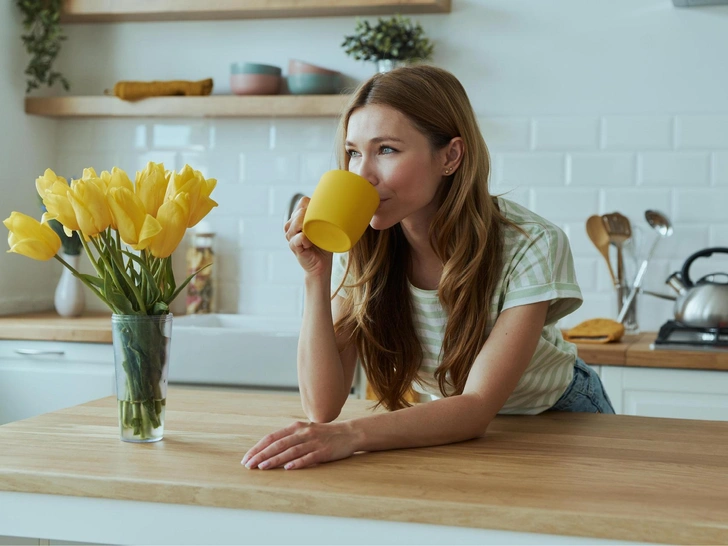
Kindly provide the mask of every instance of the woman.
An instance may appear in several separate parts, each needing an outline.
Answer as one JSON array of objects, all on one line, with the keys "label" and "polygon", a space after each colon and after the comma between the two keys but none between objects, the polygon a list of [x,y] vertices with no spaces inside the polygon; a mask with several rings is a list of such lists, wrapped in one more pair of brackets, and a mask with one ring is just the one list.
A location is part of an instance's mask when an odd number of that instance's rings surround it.
[{"label": "woman", "polygon": [[[347,457],[356,452],[439,445],[481,437],[497,413],[536,414],[549,409],[615,413],[598,377],[576,355],[576,346],[564,341],[554,323],[580,306],[582,299],[567,238],[559,228],[521,206],[488,194],[489,156],[464,88],[452,74],[431,66],[415,66],[376,75],[359,87],[342,119],[337,140],[340,166],[368,179],[382,200],[362,240],[341,260],[312,245],[301,231],[308,200],[304,197],[285,226],[286,237],[305,274],[305,303],[298,353],[298,374],[303,407],[311,423],[298,422],[265,437],[249,450],[241,462],[249,468],[298,468]],[[358,358],[376,395],[390,412],[334,423],[350,391]],[[412,387],[436,400],[411,406],[405,396]]]}]

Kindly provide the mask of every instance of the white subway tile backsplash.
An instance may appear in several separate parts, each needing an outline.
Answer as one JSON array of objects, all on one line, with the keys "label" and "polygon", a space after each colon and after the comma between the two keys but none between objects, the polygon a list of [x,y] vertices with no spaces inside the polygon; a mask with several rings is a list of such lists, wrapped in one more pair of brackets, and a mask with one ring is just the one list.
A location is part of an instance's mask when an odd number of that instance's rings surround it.
[{"label": "white subway tile backsplash", "polygon": [[336,158],[333,152],[310,152],[302,155],[301,160],[301,172],[300,181],[304,184],[317,184],[323,174],[327,171],[337,168]]},{"label": "white subway tile backsplash", "polygon": [[281,186],[272,186],[270,189],[270,195],[271,205],[269,209],[269,214],[275,218],[279,218],[285,222],[288,218],[288,212],[293,196],[300,193],[310,197],[315,189],[315,185]]},{"label": "white subway tile backsplash", "polygon": [[592,214],[597,212],[599,205],[599,190],[570,189],[538,188],[534,190],[533,211],[553,222],[570,221],[585,221]]},{"label": "white subway tile backsplash", "polygon": [[499,117],[483,117],[478,119],[479,127],[490,152],[496,152],[504,150],[526,150],[530,148],[531,134],[531,120],[525,117],[521,118]]},{"label": "white subway tile backsplash", "polygon": [[240,289],[238,283],[224,282],[219,282],[218,285],[217,308],[219,313],[240,313],[240,306],[239,302],[240,298]]},{"label": "white subway tile backsplash", "polygon": [[728,247],[728,219],[726,219],[726,223],[712,225],[710,229],[709,240],[709,246],[715,246]]},{"label": "white subway tile backsplash", "polygon": [[598,149],[598,134],[599,122],[598,118],[566,117],[546,117],[533,119],[533,149],[538,150],[573,150]]},{"label": "white subway tile backsplash", "polygon": [[696,115],[694,116],[678,116],[676,119],[676,143],[678,148],[682,149],[709,148],[728,148],[728,115]]},{"label": "white subway tile backsplash", "polygon": [[238,184],[220,184],[215,189],[211,197],[218,203],[218,213],[225,215],[249,216],[254,217],[267,216],[269,206],[268,202],[269,196],[269,188],[266,186],[258,186]]},{"label": "white subway tile backsplash", "polygon": [[674,215],[674,220],[678,222],[703,222],[707,223],[711,222],[722,223],[728,221],[728,189],[716,189],[696,190],[681,189],[675,190]]},{"label": "white subway tile backsplash", "polygon": [[604,186],[609,188],[617,186],[633,186],[636,182],[635,170],[636,162],[636,155],[629,153],[576,153],[567,155],[567,171],[569,175],[567,183],[576,186]]},{"label": "white subway tile backsplash", "polygon": [[269,282],[270,273],[269,258],[268,260],[269,253],[266,251],[243,249],[238,258],[239,275],[236,279],[243,284],[248,285],[261,285]]},{"label": "white subway tile backsplash", "polygon": [[638,182],[643,185],[698,186],[707,186],[709,182],[709,154],[696,152],[645,152],[639,154],[638,163]]},{"label": "white subway tile backsplash", "polygon": [[180,168],[187,164],[196,170],[198,170],[207,178],[215,178],[219,184],[231,184],[239,182],[239,174],[238,159],[236,155],[218,152],[185,152],[179,153],[179,160]]},{"label": "white subway tile backsplash", "polygon": [[296,153],[283,153],[263,152],[261,153],[244,153],[241,162],[241,181],[247,184],[295,184],[299,182],[300,176],[300,155]]},{"label": "white subway tile backsplash", "polygon": [[278,119],[274,121],[275,127],[275,137],[274,148],[278,150],[294,151],[313,150],[331,152],[335,151],[335,137],[338,123],[336,119],[330,118],[303,118],[301,119]]},{"label": "white subway tile backsplash", "polygon": [[211,148],[210,127],[206,122],[198,122],[180,121],[176,122],[155,123],[152,127],[152,141],[151,146],[157,149],[204,150]]},{"label": "white subway tile backsplash", "polygon": [[150,145],[148,135],[148,128],[146,123],[135,120],[117,119],[119,120],[105,119],[99,119],[93,123],[95,143],[93,145],[93,149],[98,149],[120,151],[135,151],[144,150]]},{"label": "white subway tile backsplash", "polygon": [[673,148],[673,118],[669,116],[606,116],[602,118],[601,134],[602,148],[609,150],[638,150],[669,149]]},{"label": "white subway tile backsplash", "polygon": [[304,278],[304,272],[292,251],[288,250],[287,251],[275,252],[270,252],[270,282],[274,284],[281,284],[298,285],[303,286]]},{"label": "white subway tile backsplash", "polygon": [[240,120],[230,119],[216,119],[210,126],[210,145],[212,149],[232,154],[248,151],[266,151],[273,148],[273,128],[272,121],[267,118],[251,118],[241,123]]},{"label": "white subway tile backsplash", "polygon": [[253,285],[241,284],[239,288],[240,294],[238,312],[245,314],[283,316],[293,317],[302,315],[302,287],[294,285]]},{"label": "white subway tile backsplash", "polygon": [[[479,117],[479,125],[492,154],[491,193],[524,205],[564,228],[569,238],[585,302],[582,308],[559,324],[564,327],[598,316],[616,318],[616,296],[603,259],[586,235],[585,221],[591,214],[619,211],[631,218],[635,242],[633,254],[626,250],[628,272],[633,275],[639,261],[657,235],[643,219],[646,208],[660,210],[672,218],[676,231],[670,239],[661,240],[644,282],[649,290],[669,292],[664,283],[667,274],[681,267],[685,258],[700,248],[728,245],[728,145],[723,139],[725,116],[644,116],[596,115],[592,117],[517,116]],[[161,162],[169,169],[178,170],[186,163],[219,181],[212,197],[220,204],[206,219],[217,233],[216,243],[220,312],[286,315],[301,313],[303,272],[289,248],[282,229],[290,201],[295,192],[311,195],[322,173],[335,167],[334,143],[335,119],[258,119],[170,120],[61,120],[59,134],[70,135],[60,141],[55,169],[60,175],[79,177],[84,167],[92,166],[99,171],[119,165],[132,177],[150,161]],[[641,328],[656,329],[671,313],[671,304],[642,295],[638,303]],[[707,260],[695,272],[716,265]],[[192,238],[189,233],[182,245],[188,246]]]},{"label": "white subway tile backsplash", "polygon": [[556,153],[497,153],[494,158],[494,180],[496,184],[514,187],[523,186],[563,186],[566,180],[565,159],[564,154]]},{"label": "white subway tile backsplash", "polygon": [[728,151],[722,151],[712,153],[712,163],[711,167],[712,175],[712,184],[715,186],[728,186]]},{"label": "white subway tile backsplash", "polygon": [[260,217],[262,218],[243,218],[242,223],[241,238],[240,242],[242,247],[250,249],[284,250],[288,250],[288,243],[285,237],[283,227],[285,223],[282,218]]},{"label": "white subway tile backsplash", "polygon": [[93,167],[98,174],[105,170],[109,170],[114,166],[124,169],[133,179],[134,173],[134,167],[125,165],[123,161],[119,161],[119,155],[113,152],[95,151],[87,151],[85,152],[78,152],[60,153],[57,161],[52,170],[59,176],[65,177],[68,180],[81,178],[84,168]]},{"label": "white subway tile backsplash", "polygon": [[620,212],[629,218],[631,222],[645,223],[644,213],[647,209],[660,211],[669,216],[672,210],[672,192],[661,189],[648,188],[610,189],[603,190],[603,210],[605,213],[610,212]]}]

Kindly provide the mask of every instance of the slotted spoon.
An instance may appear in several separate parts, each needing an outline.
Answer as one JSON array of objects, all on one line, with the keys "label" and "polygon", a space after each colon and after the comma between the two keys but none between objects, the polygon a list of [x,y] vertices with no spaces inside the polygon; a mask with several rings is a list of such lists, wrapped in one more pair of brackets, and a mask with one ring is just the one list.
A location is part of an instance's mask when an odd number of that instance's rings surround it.
[{"label": "slotted spoon", "polygon": [[625,282],[623,260],[623,246],[632,236],[631,224],[627,217],[617,212],[602,215],[602,220],[609,236],[610,243],[616,246],[617,250],[617,279],[620,286],[624,286]]}]

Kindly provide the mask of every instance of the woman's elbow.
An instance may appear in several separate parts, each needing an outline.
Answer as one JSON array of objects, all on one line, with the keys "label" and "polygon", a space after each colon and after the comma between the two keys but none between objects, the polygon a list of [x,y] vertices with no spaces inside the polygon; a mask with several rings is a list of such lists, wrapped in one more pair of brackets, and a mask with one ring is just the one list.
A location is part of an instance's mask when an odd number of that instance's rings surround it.
[{"label": "woman's elbow", "polygon": [[341,409],[337,410],[324,408],[312,408],[304,408],[305,413],[310,422],[315,423],[328,423],[333,421],[339,416]]}]

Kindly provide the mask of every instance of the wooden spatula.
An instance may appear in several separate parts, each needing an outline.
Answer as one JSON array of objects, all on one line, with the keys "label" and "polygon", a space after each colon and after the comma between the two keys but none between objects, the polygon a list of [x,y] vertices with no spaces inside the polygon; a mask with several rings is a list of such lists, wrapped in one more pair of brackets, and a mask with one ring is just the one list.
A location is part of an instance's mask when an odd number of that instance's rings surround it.
[{"label": "wooden spatula", "polygon": [[625,285],[623,261],[623,246],[631,237],[631,223],[627,217],[617,212],[602,215],[602,220],[608,234],[610,243],[617,247],[617,278],[620,286]]},{"label": "wooden spatula", "polygon": [[608,270],[613,283],[616,287],[617,283],[610,260],[609,253],[610,237],[602,219],[599,215],[593,215],[588,218],[586,225],[586,230],[590,239],[598,250],[603,256],[607,264]]}]

